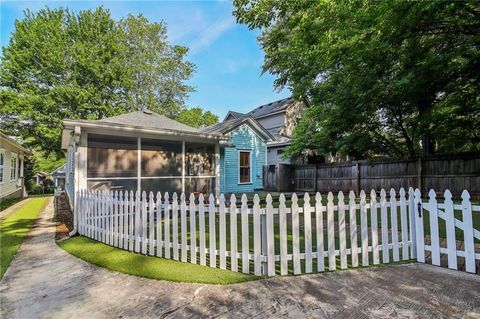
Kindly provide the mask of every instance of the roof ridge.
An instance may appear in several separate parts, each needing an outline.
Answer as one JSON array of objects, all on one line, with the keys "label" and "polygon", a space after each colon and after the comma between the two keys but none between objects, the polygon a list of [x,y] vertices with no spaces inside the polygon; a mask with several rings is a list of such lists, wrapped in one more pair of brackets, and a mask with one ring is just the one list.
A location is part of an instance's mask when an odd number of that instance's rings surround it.
[{"label": "roof ridge", "polygon": [[186,124],[180,122],[165,115],[157,113],[153,111],[146,109],[148,110],[138,110],[129,112],[110,117],[103,118],[95,121],[102,122],[142,126],[154,128],[160,128],[173,130],[194,132],[199,130]]}]

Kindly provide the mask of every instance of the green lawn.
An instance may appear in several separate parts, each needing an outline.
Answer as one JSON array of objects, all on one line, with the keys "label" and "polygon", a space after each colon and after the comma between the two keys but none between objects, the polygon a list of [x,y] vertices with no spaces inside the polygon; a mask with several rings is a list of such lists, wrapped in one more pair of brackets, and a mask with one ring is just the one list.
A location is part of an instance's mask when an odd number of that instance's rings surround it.
[{"label": "green lawn", "polygon": [[213,284],[231,284],[244,282],[258,279],[260,277],[214,268],[149,256],[139,254],[112,247],[85,237],[79,236],[59,243],[59,246],[71,254],[86,261],[111,270],[133,275],[140,276],[148,278],[178,282],[200,283]]},{"label": "green lawn", "polygon": [[2,278],[17,251],[41,210],[47,202],[47,197],[33,198],[25,205],[23,206],[16,212],[0,223],[0,278]]}]

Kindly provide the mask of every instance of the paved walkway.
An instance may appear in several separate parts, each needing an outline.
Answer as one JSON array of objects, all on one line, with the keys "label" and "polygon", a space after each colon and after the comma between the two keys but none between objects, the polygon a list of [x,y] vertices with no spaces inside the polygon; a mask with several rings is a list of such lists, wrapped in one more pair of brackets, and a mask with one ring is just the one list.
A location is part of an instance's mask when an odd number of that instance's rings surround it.
[{"label": "paved walkway", "polygon": [[58,247],[54,241],[53,205],[51,201],[45,209],[0,284],[1,304],[0,318],[59,318],[78,317],[83,318],[180,317],[233,317],[237,319],[253,317],[267,318],[278,317],[354,318],[419,317],[425,318],[454,317],[480,317],[480,276],[430,266],[413,264],[336,272],[306,276],[277,278],[227,286],[172,283],[141,278],[108,271],[89,264],[70,255]]}]

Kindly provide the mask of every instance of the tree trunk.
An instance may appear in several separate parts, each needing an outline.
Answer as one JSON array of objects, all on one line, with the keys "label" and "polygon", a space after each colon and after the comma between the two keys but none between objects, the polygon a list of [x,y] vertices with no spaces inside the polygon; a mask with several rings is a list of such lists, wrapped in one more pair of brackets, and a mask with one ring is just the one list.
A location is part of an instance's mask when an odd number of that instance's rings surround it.
[{"label": "tree trunk", "polygon": [[421,137],[422,154],[425,156],[432,155],[434,152],[434,146],[435,142],[431,135],[430,128],[430,122],[427,117],[431,111],[431,103],[428,99],[424,99],[419,102],[418,108],[419,112],[419,120],[422,134]]}]

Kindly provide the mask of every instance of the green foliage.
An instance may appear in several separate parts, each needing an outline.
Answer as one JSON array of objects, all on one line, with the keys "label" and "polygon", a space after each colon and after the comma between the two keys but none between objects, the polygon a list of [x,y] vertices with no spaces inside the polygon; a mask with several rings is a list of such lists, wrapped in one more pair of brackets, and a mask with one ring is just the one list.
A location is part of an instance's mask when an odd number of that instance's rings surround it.
[{"label": "green foliage", "polygon": [[200,283],[213,284],[231,284],[254,280],[260,278],[255,276],[214,268],[155,257],[151,256],[147,256],[112,247],[85,237],[74,237],[68,240],[60,242],[59,246],[71,254],[86,261],[111,270],[129,274],[148,278],[178,282]]},{"label": "green foliage", "polygon": [[26,156],[24,160],[24,183],[27,191],[29,192],[31,191],[33,187],[32,183],[34,174],[36,173],[36,160],[35,156]]},{"label": "green foliage", "polygon": [[100,8],[73,13],[67,9],[42,9],[35,13],[27,10],[23,19],[15,21],[15,28],[8,45],[4,47],[0,70],[0,94],[2,129],[11,135],[23,137],[26,145],[49,153],[53,151],[61,156],[60,141],[62,118],[96,119],[116,115],[144,107],[171,117],[177,116],[184,107],[185,96],[194,89],[185,84],[194,71],[194,65],[184,60],[187,52],[187,48],[170,44],[167,40],[165,23],[151,23],[143,16],[129,16],[118,21],[113,20],[108,9]]},{"label": "green foliage", "polygon": [[480,151],[480,71],[480,2],[425,1],[278,1],[234,0],[237,21],[262,30],[259,40],[265,53],[264,70],[274,74],[277,78],[275,83],[278,87],[289,86],[297,97],[307,98],[311,106],[294,132],[294,143],[284,154],[291,157],[311,149],[320,155],[330,152],[350,155],[354,158],[372,157],[377,154],[414,157],[420,153],[472,151]]},{"label": "green foliage", "polygon": [[50,173],[61,166],[65,164],[66,159],[62,156],[58,157],[54,154],[47,154],[44,152],[34,152],[33,156],[35,163],[35,172],[40,171],[48,173]]},{"label": "green foliage", "polygon": [[187,109],[180,112],[176,119],[177,121],[195,128],[202,128],[210,126],[218,123],[219,119],[216,115],[209,111],[204,111],[199,107],[195,107]]},{"label": "green foliage", "polygon": [[43,197],[39,198],[30,199],[28,203],[21,207],[14,213],[6,219],[0,222],[0,240],[1,244],[0,257],[0,280],[6,271],[17,251],[35,220],[40,211],[47,201],[47,198]]}]

